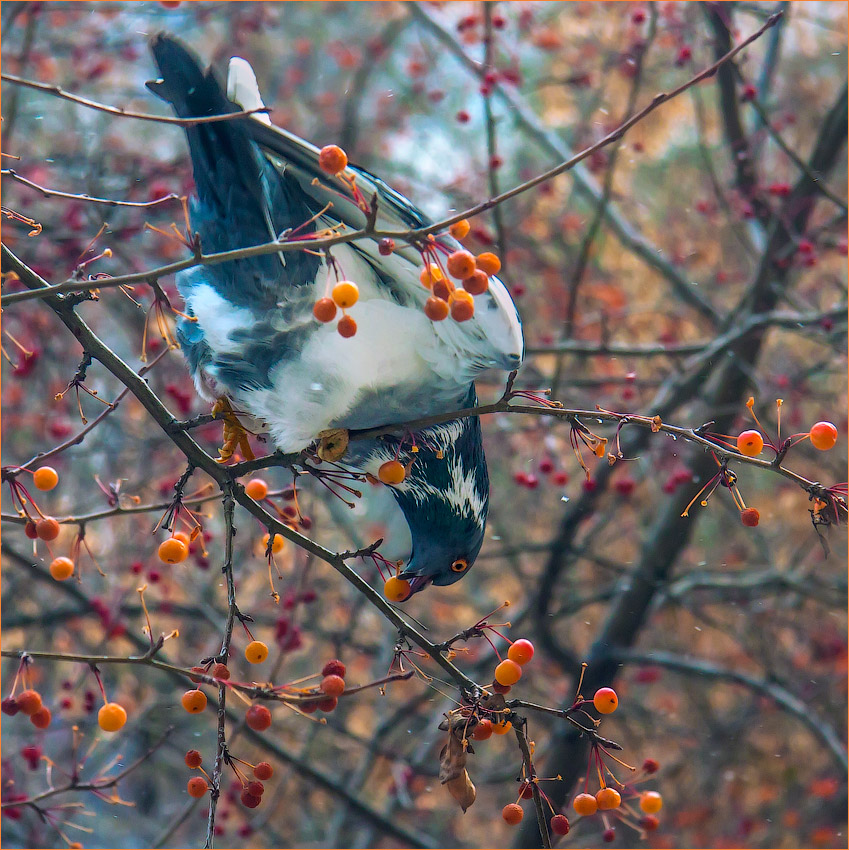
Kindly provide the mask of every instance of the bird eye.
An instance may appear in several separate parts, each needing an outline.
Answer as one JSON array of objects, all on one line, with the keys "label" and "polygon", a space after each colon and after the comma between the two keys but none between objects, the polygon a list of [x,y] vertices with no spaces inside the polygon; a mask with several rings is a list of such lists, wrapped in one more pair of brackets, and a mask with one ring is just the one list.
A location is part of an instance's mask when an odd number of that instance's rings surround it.
[{"label": "bird eye", "polygon": [[451,570],[455,572],[460,573],[466,570],[469,566],[467,560],[460,558],[454,561],[451,565]]}]

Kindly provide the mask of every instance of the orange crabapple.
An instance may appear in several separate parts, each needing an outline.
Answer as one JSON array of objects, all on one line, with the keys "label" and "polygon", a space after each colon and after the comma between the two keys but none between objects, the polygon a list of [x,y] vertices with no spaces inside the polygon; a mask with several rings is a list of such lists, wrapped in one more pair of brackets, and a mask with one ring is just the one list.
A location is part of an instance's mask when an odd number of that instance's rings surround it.
[{"label": "orange crabapple", "polygon": [[331,294],[334,303],[341,308],[346,309],[355,305],[359,298],[359,291],[357,285],[353,282],[345,280],[337,283],[334,287]]},{"label": "orange crabapple", "polygon": [[187,791],[190,796],[197,799],[203,797],[206,793],[208,789],[208,781],[203,777],[199,776],[195,776],[188,780],[187,787]]},{"label": "orange crabapple", "polygon": [[127,720],[127,712],[120,704],[114,702],[108,703],[101,707],[98,713],[98,724],[103,731],[109,732],[113,732],[117,731],[123,727]]},{"label": "orange crabapple", "polygon": [[463,280],[462,283],[463,289],[472,295],[480,295],[487,291],[489,284],[489,279],[486,273],[478,269],[471,275]]},{"label": "orange crabapple", "polygon": [[333,321],[337,312],[337,307],[333,300],[329,297],[325,297],[317,300],[313,306],[313,315],[319,322],[326,323]]},{"label": "orange crabapple", "polygon": [[256,501],[261,501],[267,497],[269,489],[265,480],[260,478],[256,478],[248,481],[245,486],[245,492],[248,497]]},{"label": "orange crabapple", "polygon": [[817,449],[821,451],[827,451],[834,447],[837,441],[838,433],[836,426],[832,423],[827,421],[819,421],[811,429],[809,433],[811,443]]},{"label": "orange crabapple", "polygon": [[442,272],[438,265],[434,263],[428,263],[421,271],[419,277],[420,281],[425,288],[431,289],[436,281],[442,281],[444,277]]},{"label": "orange crabapple", "polygon": [[517,683],[522,675],[522,668],[518,663],[508,658],[497,665],[495,669],[495,681],[502,685],[511,686]]},{"label": "orange crabapple", "polygon": [[357,325],[355,321],[351,316],[345,315],[339,321],[337,328],[337,332],[344,338],[351,338],[357,333]]},{"label": "orange crabapple", "polygon": [[523,811],[520,805],[516,803],[512,803],[505,806],[502,811],[502,817],[507,824],[512,825],[517,825],[523,820]]},{"label": "orange crabapple", "polygon": [[450,275],[456,279],[462,280],[471,276],[476,268],[476,262],[474,256],[469,252],[465,250],[457,250],[449,255],[446,260],[446,266]]},{"label": "orange crabapple", "polygon": [[524,665],[530,661],[534,654],[534,646],[528,639],[520,639],[513,642],[508,650],[508,658],[520,665]]},{"label": "orange crabapple", "polygon": [[249,707],[246,713],[245,718],[246,725],[254,731],[264,731],[270,727],[272,720],[271,713],[267,707],[259,704],[254,704]]},{"label": "orange crabapple", "polygon": [[612,688],[604,687],[597,690],[593,698],[593,704],[597,711],[602,714],[609,714],[614,712],[618,707],[618,696]]},{"label": "orange crabapple", "polygon": [[51,563],[49,569],[52,578],[57,581],[64,581],[70,578],[74,572],[74,563],[70,558],[64,557],[57,557]]},{"label": "orange crabapple", "polygon": [[184,693],[181,699],[181,704],[186,711],[191,714],[197,714],[202,712],[207,706],[207,697],[200,689],[193,689]]},{"label": "orange crabapple", "polygon": [[444,320],[448,317],[450,310],[448,302],[440,298],[434,297],[429,297],[425,303],[424,308],[424,312],[428,319],[435,322]]},{"label": "orange crabapple", "polygon": [[172,537],[183,542],[188,547],[191,541],[189,536],[186,532],[182,531],[177,531],[172,534]]},{"label": "orange crabapple", "polygon": [[382,464],[378,470],[378,479],[383,483],[389,485],[397,485],[403,482],[406,477],[406,470],[403,464],[396,460],[391,460]]},{"label": "orange crabapple", "polygon": [[[272,544],[272,553],[277,554],[285,548],[286,540],[281,534],[275,534]],[[264,549],[267,549],[270,535],[267,532],[262,539],[262,544]]]},{"label": "orange crabapple", "polygon": [[200,767],[202,763],[202,757],[199,751],[194,749],[186,752],[184,759],[186,766],[193,769]]},{"label": "orange crabapple", "polygon": [[36,728],[45,729],[49,727],[52,719],[52,715],[50,709],[43,705],[29,717],[30,721]]},{"label": "orange crabapple", "polygon": [[327,145],[322,148],[319,153],[319,167],[328,174],[335,175],[339,174],[347,167],[348,161],[347,155],[343,149],[336,145]]},{"label": "orange crabapple", "polygon": [[449,226],[449,234],[456,239],[463,239],[469,234],[471,227],[469,221],[466,219],[462,219]]},{"label": "orange crabapple", "polygon": [[596,799],[599,810],[612,810],[618,808],[621,804],[621,795],[614,789],[609,787],[605,787],[596,792]]},{"label": "orange crabapple", "polygon": [[247,646],[245,650],[245,657],[250,664],[259,664],[264,662],[267,658],[269,653],[268,646],[263,642],[256,640],[252,640]]},{"label": "orange crabapple", "polygon": [[21,692],[16,699],[18,709],[24,714],[30,716],[40,709],[42,705],[42,699],[39,692],[31,689],[28,689]]},{"label": "orange crabapple", "polygon": [[51,541],[58,537],[60,530],[60,526],[57,520],[52,517],[42,517],[35,524],[36,527],[37,537],[45,541]]},{"label": "orange crabapple", "polygon": [[343,678],[335,674],[331,674],[324,677],[319,685],[319,689],[324,693],[331,697],[338,697],[345,691],[345,682]]},{"label": "orange crabapple", "polygon": [[264,781],[266,781],[272,777],[274,771],[272,765],[267,762],[258,762],[253,769],[253,772],[257,779]]},{"label": "orange crabapple", "polygon": [[493,252],[483,252],[476,257],[476,267],[488,275],[495,275],[501,270],[501,261]]},{"label": "orange crabapple", "polygon": [[759,511],[755,508],[748,507],[741,512],[741,521],[744,526],[750,527],[754,527],[759,524],[760,516]]},{"label": "orange crabapple", "polygon": [[44,491],[49,491],[53,489],[57,486],[59,479],[58,474],[55,469],[49,466],[43,466],[34,471],[33,476],[33,483],[37,490]]},{"label": "orange crabapple", "polygon": [[176,564],[185,561],[189,554],[187,545],[180,539],[175,536],[172,536],[161,543],[158,548],[157,552],[159,559],[165,563],[172,564]]},{"label": "orange crabapple", "polygon": [[411,590],[411,586],[409,582],[397,576],[392,576],[385,582],[383,591],[386,599],[391,602],[401,602],[408,598]]},{"label": "orange crabapple", "polygon": [[663,803],[662,797],[658,792],[652,791],[646,791],[641,794],[639,802],[640,809],[645,813],[652,815],[656,814],[661,810]]},{"label": "orange crabapple", "polygon": [[751,430],[741,431],[736,440],[738,451],[742,454],[749,457],[754,457],[760,454],[764,446],[764,441],[762,435],[756,430]]},{"label": "orange crabapple", "polygon": [[453,291],[449,298],[449,304],[451,317],[454,321],[461,322],[467,321],[473,317],[475,309],[473,297],[470,293],[461,289]]},{"label": "orange crabapple", "polygon": [[577,814],[584,816],[590,816],[595,814],[599,808],[597,800],[595,796],[588,793],[581,793],[576,796],[573,801],[573,807]]}]

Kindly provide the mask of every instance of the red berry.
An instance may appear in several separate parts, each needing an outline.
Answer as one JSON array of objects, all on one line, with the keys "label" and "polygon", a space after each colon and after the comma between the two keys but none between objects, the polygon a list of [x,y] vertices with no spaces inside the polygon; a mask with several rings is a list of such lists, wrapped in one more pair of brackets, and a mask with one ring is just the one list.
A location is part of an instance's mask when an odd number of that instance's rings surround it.
[{"label": "red berry", "polygon": [[395,243],[393,239],[389,238],[382,238],[378,244],[379,253],[383,256],[388,256],[392,254],[395,248]]},{"label": "red berry", "polygon": [[19,710],[26,715],[31,716],[42,707],[42,699],[40,693],[34,690],[30,689],[21,692],[18,696],[16,702]]},{"label": "red berry", "polygon": [[493,733],[493,729],[491,721],[488,719],[483,719],[479,721],[470,734],[470,737],[476,740],[486,740],[491,737]]},{"label": "red berry", "polygon": [[759,511],[755,508],[746,508],[741,513],[741,520],[743,525],[749,527],[754,527],[758,525],[760,517]]},{"label": "red berry", "polygon": [[658,818],[653,815],[647,815],[639,821],[640,826],[645,830],[649,832],[654,831],[658,828],[660,823]]},{"label": "red berry", "polygon": [[350,316],[345,315],[341,318],[337,326],[337,332],[344,338],[351,338],[357,333],[357,325],[354,319]]},{"label": "red berry", "polygon": [[27,521],[24,528],[26,536],[30,539],[37,539],[38,535],[36,523],[32,521]]},{"label": "red berry", "polygon": [[345,169],[348,163],[347,155],[341,148],[335,145],[329,145],[322,148],[319,154],[319,167],[327,173],[333,175],[338,174]]},{"label": "red berry", "polygon": [[202,763],[202,757],[198,750],[193,749],[186,752],[184,759],[186,766],[193,769],[200,767]]},{"label": "red berry", "polygon": [[18,703],[13,697],[7,697],[0,702],[0,711],[9,716],[15,716],[20,710]]},{"label": "red berry", "polygon": [[258,807],[261,802],[261,798],[257,796],[250,794],[247,790],[243,790],[240,796],[240,800],[245,807],[251,809]]},{"label": "red berry", "polygon": [[489,279],[486,272],[477,269],[471,276],[463,280],[462,284],[464,289],[472,295],[480,295],[487,291],[489,284]]},{"label": "red berry", "polygon": [[533,788],[531,783],[525,782],[520,788],[520,797],[523,799],[531,799],[533,796]]},{"label": "red berry", "polygon": [[343,678],[338,675],[332,674],[324,677],[319,687],[321,691],[331,697],[338,697],[345,691],[345,682]]},{"label": "red berry", "polygon": [[188,795],[194,798],[200,798],[204,796],[208,789],[208,781],[203,777],[199,776],[195,776],[188,780],[187,787]]},{"label": "red berry", "polygon": [[332,298],[325,297],[316,301],[313,307],[313,314],[316,319],[323,323],[331,322],[335,317],[338,309]]},{"label": "red berry", "polygon": [[273,768],[271,764],[267,762],[258,762],[253,771],[257,779],[264,781],[270,779],[273,774]]},{"label": "red berry", "polygon": [[326,663],[322,669],[322,676],[326,676],[335,675],[344,678],[346,671],[346,667],[340,660],[335,659]]},{"label": "red berry", "polygon": [[530,661],[534,654],[534,645],[528,640],[524,639],[520,639],[512,643],[508,651],[508,658],[520,665],[524,665]]},{"label": "red berry", "polygon": [[612,828],[607,828],[602,834],[602,840],[606,843],[612,843],[615,839],[615,830]]},{"label": "red berry", "polygon": [[556,814],[551,818],[550,827],[553,834],[562,836],[567,835],[570,829],[570,825],[567,816],[560,814]]},{"label": "red berry", "polygon": [[511,691],[512,687],[508,685],[502,685],[496,681],[493,681],[491,685],[491,689],[496,693],[503,695],[505,695]]},{"label": "red berry", "polygon": [[45,541],[51,541],[58,537],[60,529],[58,521],[52,517],[43,517],[36,522],[37,537]]},{"label": "red berry", "polygon": [[516,825],[522,821],[523,817],[523,812],[522,807],[515,803],[512,803],[505,806],[502,811],[502,818],[510,825]]},{"label": "red berry", "polygon": [[257,797],[262,797],[265,789],[261,781],[250,781],[246,787],[247,792]]},{"label": "red berry", "polygon": [[338,699],[335,697],[328,697],[318,701],[317,706],[318,710],[324,713],[330,713],[335,709],[338,703]]},{"label": "red berry", "polygon": [[254,704],[248,708],[245,718],[247,726],[255,731],[263,731],[269,728],[272,720],[271,713],[267,707],[258,704]]},{"label": "red berry", "polygon": [[643,771],[648,774],[653,774],[658,771],[660,766],[658,761],[652,758],[646,758],[643,764]]},{"label": "red berry", "polygon": [[30,722],[39,729],[45,729],[51,724],[52,716],[50,709],[43,705],[39,709],[30,716]]},{"label": "red berry", "polygon": [[210,675],[218,679],[227,680],[230,678],[230,672],[228,667],[222,663],[215,663],[210,671]]}]

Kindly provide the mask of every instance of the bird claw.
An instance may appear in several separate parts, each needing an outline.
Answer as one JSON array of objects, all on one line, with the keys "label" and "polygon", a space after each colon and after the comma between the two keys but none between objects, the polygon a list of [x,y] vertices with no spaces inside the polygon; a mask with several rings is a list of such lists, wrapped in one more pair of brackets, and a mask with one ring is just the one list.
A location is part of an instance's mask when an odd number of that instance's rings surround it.
[{"label": "bird claw", "polygon": [[237,418],[227,397],[221,396],[216,402],[212,409],[213,415],[221,415],[223,420],[223,435],[224,443],[219,449],[219,457],[215,459],[217,463],[225,463],[231,459],[238,447],[244,460],[254,460],[255,456],[248,440],[247,431]]}]

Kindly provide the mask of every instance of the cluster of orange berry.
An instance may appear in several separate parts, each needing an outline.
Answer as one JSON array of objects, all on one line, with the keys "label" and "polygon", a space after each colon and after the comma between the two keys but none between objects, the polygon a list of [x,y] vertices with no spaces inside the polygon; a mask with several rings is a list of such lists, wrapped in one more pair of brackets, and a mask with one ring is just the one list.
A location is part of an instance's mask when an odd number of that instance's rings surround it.
[{"label": "cluster of orange berry", "polygon": [[[274,772],[272,765],[264,761],[253,765],[228,755],[228,761],[238,776],[242,786],[241,801],[245,807],[253,809],[259,805],[265,789],[263,783],[272,777]],[[203,758],[198,750],[188,750],[185,755],[184,759],[186,766],[192,769],[200,770],[203,776],[194,776],[187,782],[187,793],[194,798],[202,798],[208,792],[211,780],[202,766]],[[254,777],[253,781],[235,766],[234,761],[238,761],[251,769]]]},{"label": "cluster of orange berry", "polygon": [[[531,782],[524,781],[521,786],[517,803],[511,803],[505,806],[502,811],[502,817],[506,823],[512,826],[518,825],[523,819],[524,812],[518,800],[525,799],[531,799],[533,795],[533,787]],[[553,814],[548,824],[553,835],[564,836],[568,834],[571,828],[570,823],[566,815],[556,812],[552,804],[545,793],[539,788],[540,795]]]},{"label": "cluster of orange berry", "polygon": [[[469,321],[474,315],[475,309],[473,296],[482,294],[488,290],[490,276],[497,274],[501,267],[501,262],[493,252],[483,252],[476,257],[464,248],[450,253],[446,259],[447,276],[437,262],[427,262],[420,273],[420,281],[432,294],[425,303],[424,312],[431,321],[442,321],[449,316],[457,322]],[[464,219],[448,228],[451,235],[459,239],[468,234],[471,225]],[[461,282],[460,289],[449,278],[453,278]]]},{"label": "cluster of orange berry", "polygon": [[508,693],[512,686],[518,682],[522,675],[522,667],[530,661],[534,654],[534,646],[528,639],[519,639],[512,642],[508,650],[508,658],[501,661],[495,668],[494,676],[493,689],[502,694]]},{"label": "cluster of orange berry", "polygon": [[52,714],[49,708],[43,704],[41,694],[36,690],[30,688],[24,690],[16,697],[12,695],[0,701],[0,709],[2,713],[11,716],[21,713],[29,717],[30,722],[38,729],[47,729],[52,721]]},{"label": "cluster of orange berry", "polygon": [[321,323],[331,323],[337,315],[337,308],[341,309],[343,314],[337,325],[337,332],[344,338],[353,337],[357,331],[357,325],[355,320],[345,312],[356,304],[359,299],[359,290],[357,284],[351,281],[343,280],[335,284],[329,296],[322,297],[313,305],[313,315]]},{"label": "cluster of orange berry", "polygon": [[318,711],[328,713],[334,710],[338,703],[338,698],[344,693],[346,686],[344,677],[346,673],[346,665],[337,659],[333,659],[324,665],[321,672],[322,680],[318,687],[317,699],[299,703],[298,707],[303,713],[312,714]]}]

